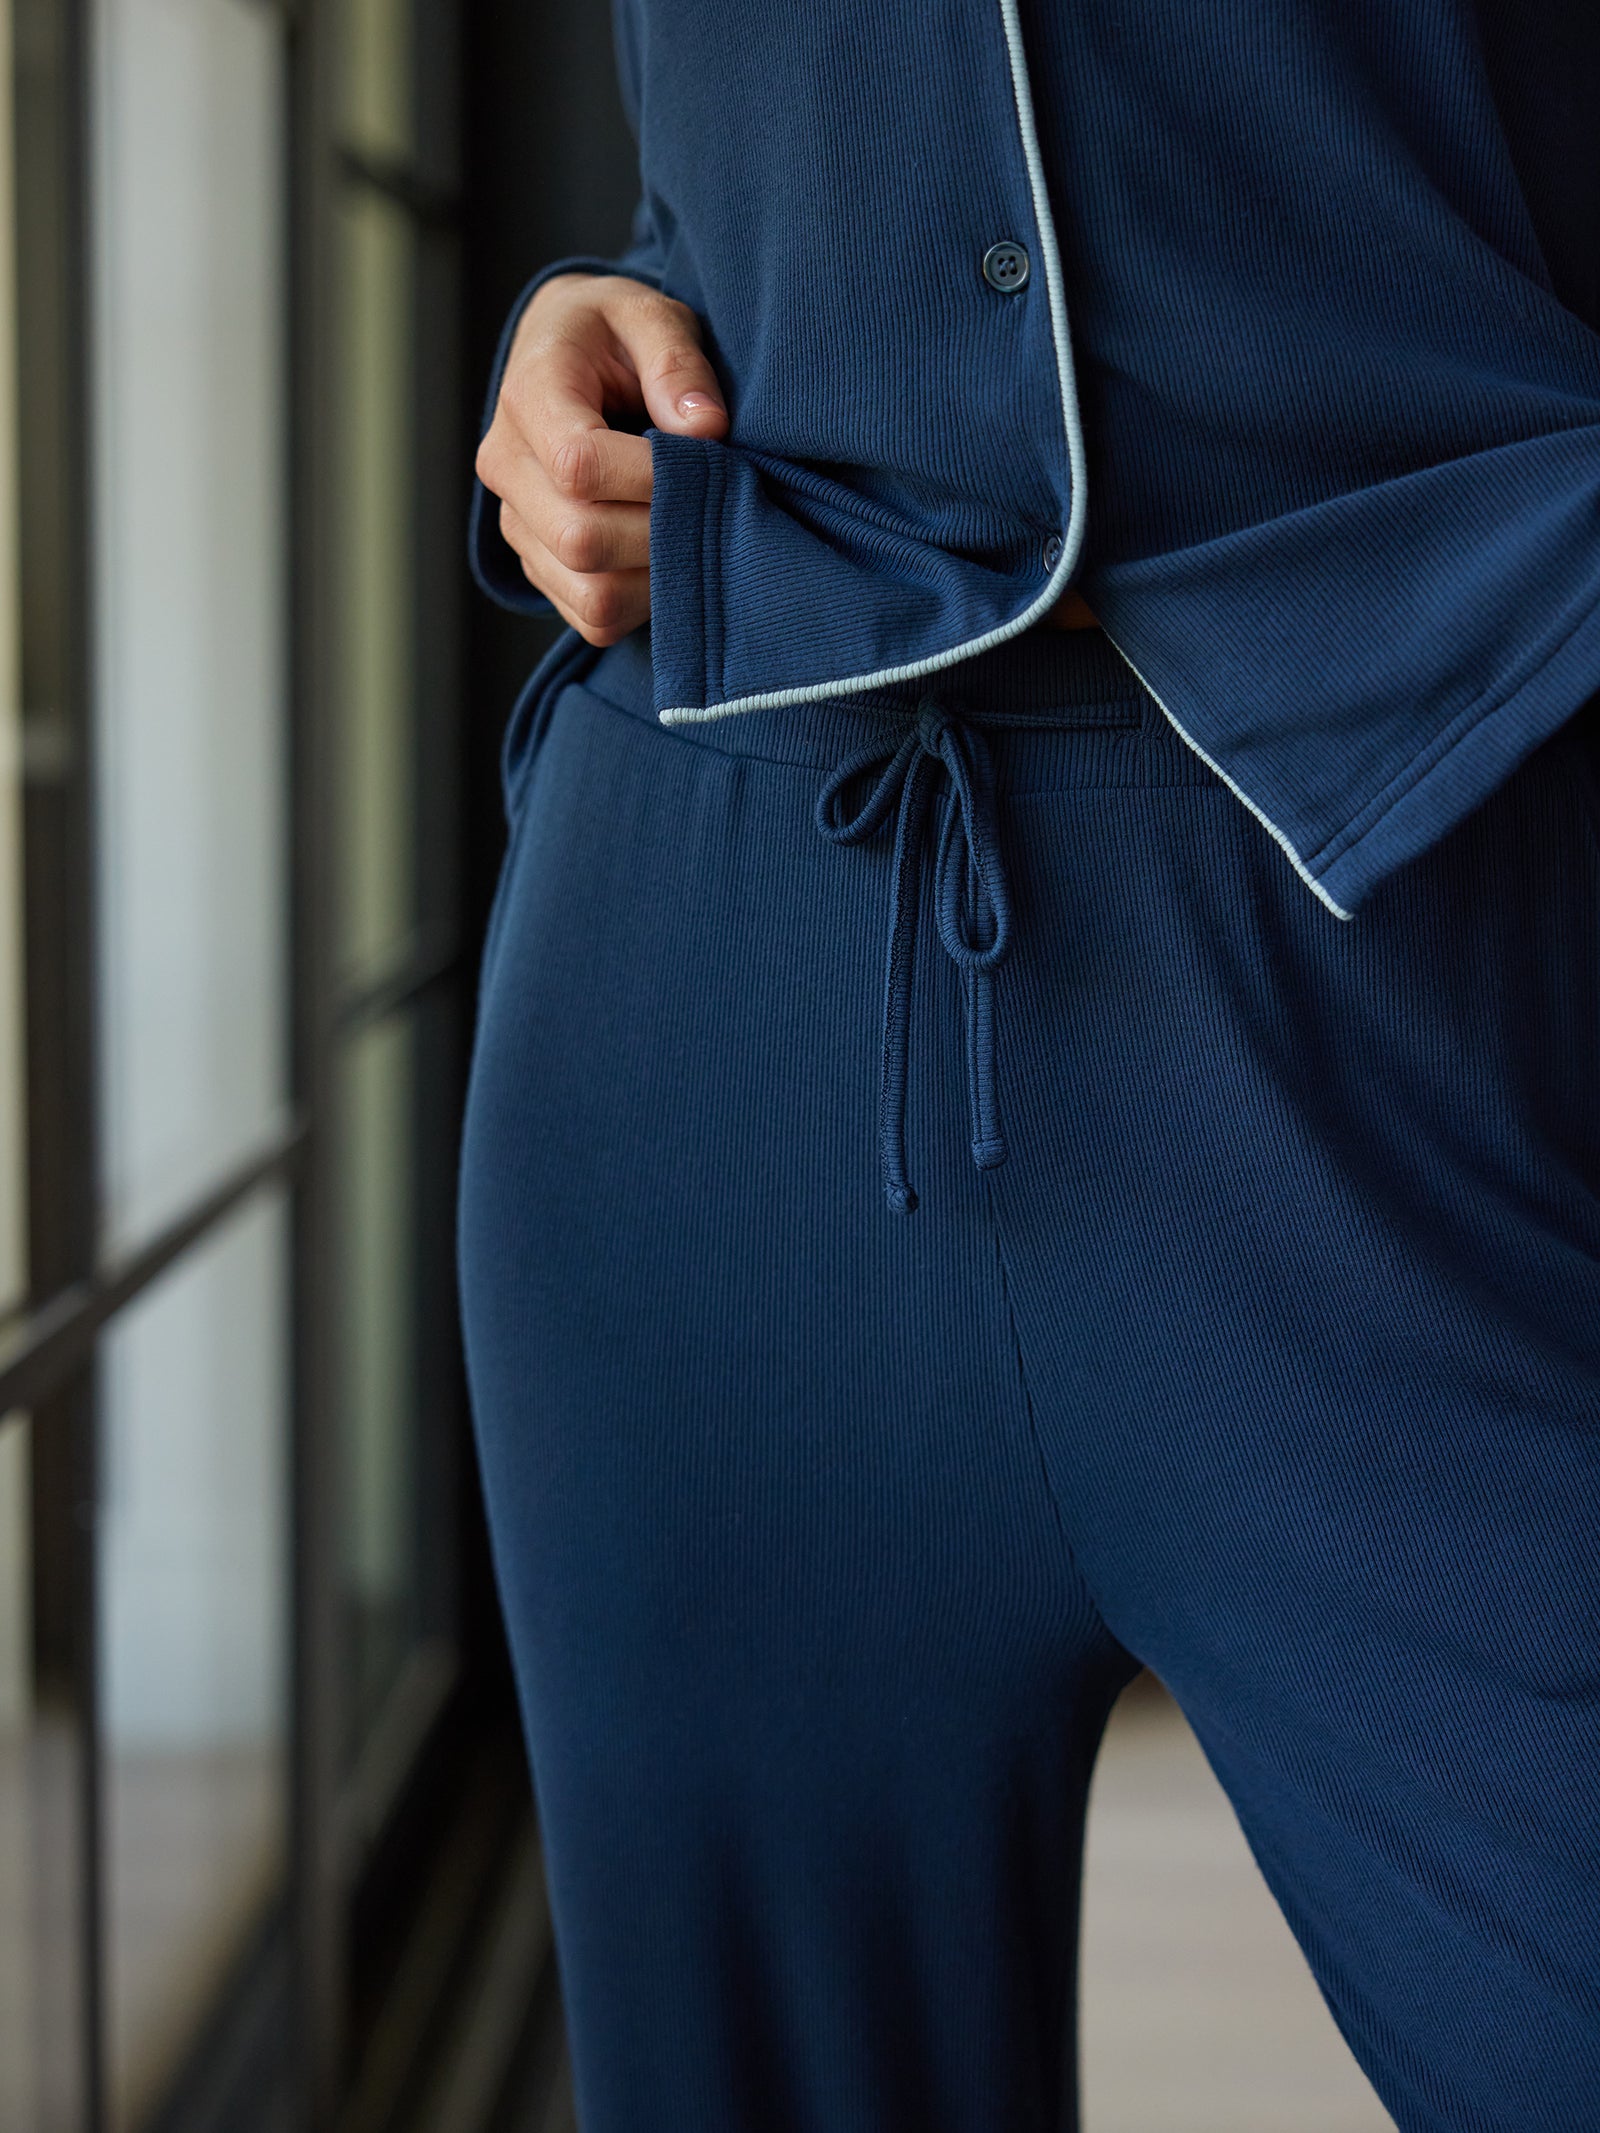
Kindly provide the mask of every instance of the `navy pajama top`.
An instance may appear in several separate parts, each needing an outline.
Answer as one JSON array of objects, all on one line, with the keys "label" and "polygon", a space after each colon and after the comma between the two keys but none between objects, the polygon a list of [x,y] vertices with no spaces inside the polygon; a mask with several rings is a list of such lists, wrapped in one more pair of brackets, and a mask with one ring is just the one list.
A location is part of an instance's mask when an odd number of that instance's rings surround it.
[{"label": "navy pajama top", "polygon": [[[694,307],[729,402],[730,435],[715,443],[650,430],[651,639],[655,710],[668,723],[807,704],[934,671],[1031,625],[1073,584],[1180,733],[1266,825],[1309,889],[1340,917],[1460,819],[1600,686],[1600,4],[1592,0],[728,0],[614,0],[619,74],[639,148],[642,194],[627,255],[551,261],[517,297],[489,383],[486,428],[517,317],[545,277],[575,267],[636,275]],[[509,607],[550,613],[499,533],[496,500],[475,485],[468,546],[478,582]]]}]

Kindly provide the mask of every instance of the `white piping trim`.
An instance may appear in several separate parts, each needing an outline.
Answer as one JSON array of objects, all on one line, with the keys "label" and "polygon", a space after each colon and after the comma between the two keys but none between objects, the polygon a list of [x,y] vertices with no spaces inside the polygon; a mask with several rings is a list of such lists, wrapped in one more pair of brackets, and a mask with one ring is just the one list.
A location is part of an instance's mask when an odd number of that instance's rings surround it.
[{"label": "white piping trim", "polygon": [[1340,920],[1350,921],[1354,914],[1339,906],[1325,888],[1309,870],[1287,836],[1200,745],[1183,726],[1122,649],[1101,624],[1101,628],[1118,653],[1182,739],[1244,805],[1285,852],[1295,871],[1324,905]]},{"label": "white piping trim", "polygon": [[1016,0],[999,0],[1020,134],[1030,185],[1039,247],[1048,296],[1071,478],[1071,507],[1062,556],[1042,591],[1022,613],[972,640],[919,660],[843,679],[751,694],[710,707],[681,706],[664,709],[658,716],[664,726],[699,722],[759,708],[778,708],[912,679],[986,650],[1023,631],[1055,604],[1076,566],[1082,546],[1087,500],[1086,465],[1059,257],[1034,120],[1030,87]]}]

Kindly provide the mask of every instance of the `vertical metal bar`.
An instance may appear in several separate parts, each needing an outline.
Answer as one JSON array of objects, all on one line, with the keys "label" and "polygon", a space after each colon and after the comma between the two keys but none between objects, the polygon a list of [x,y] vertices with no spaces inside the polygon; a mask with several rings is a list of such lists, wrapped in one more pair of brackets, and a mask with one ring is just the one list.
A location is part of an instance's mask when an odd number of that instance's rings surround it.
[{"label": "vertical metal bar", "polygon": [[[87,0],[16,0],[16,64],[19,452],[22,675],[30,1290],[36,1304],[87,1275],[94,1264],[99,1166],[93,882],[93,743],[88,645],[91,607],[88,157],[89,33]],[[98,1720],[96,1624],[97,1414],[92,1370],[35,1412],[33,1502],[37,1603],[35,1662],[42,1707],[56,1706],[78,1745],[79,2121],[87,2133],[100,2133],[106,2121],[104,1905],[102,1899],[103,1762]]]}]

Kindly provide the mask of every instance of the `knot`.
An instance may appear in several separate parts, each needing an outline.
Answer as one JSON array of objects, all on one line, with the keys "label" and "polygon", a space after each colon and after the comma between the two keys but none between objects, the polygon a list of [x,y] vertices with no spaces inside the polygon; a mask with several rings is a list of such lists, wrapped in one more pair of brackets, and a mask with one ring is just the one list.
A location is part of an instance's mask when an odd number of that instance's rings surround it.
[{"label": "knot", "polygon": [[[886,1195],[895,1212],[914,1211],[918,1199],[905,1174],[904,1133],[911,993],[924,825],[935,768],[943,768],[952,800],[940,828],[935,868],[935,919],[941,944],[961,973],[966,1009],[972,1159],[983,1169],[1006,1159],[996,1097],[993,972],[1008,950],[1011,922],[1009,889],[999,852],[992,760],[979,732],[925,697],[910,728],[891,751],[875,743],[851,754],[832,771],[818,795],[814,819],[821,835],[846,846],[870,840],[895,815],[879,1112],[880,1150]],[[845,811],[845,789],[869,770],[879,773],[855,813]]]},{"label": "knot", "polygon": [[940,754],[943,736],[952,724],[951,718],[934,699],[924,698],[918,707],[915,720],[917,735],[920,743],[926,752],[937,759]]}]

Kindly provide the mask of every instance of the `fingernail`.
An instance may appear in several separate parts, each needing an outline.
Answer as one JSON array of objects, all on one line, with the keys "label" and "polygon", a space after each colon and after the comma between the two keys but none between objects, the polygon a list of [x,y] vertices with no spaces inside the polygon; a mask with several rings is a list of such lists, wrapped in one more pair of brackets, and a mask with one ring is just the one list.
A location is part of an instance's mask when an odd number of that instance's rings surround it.
[{"label": "fingernail", "polygon": [[685,416],[708,410],[722,413],[721,403],[711,395],[700,391],[689,391],[680,396],[676,404],[679,413]]}]

